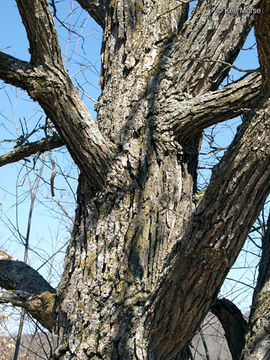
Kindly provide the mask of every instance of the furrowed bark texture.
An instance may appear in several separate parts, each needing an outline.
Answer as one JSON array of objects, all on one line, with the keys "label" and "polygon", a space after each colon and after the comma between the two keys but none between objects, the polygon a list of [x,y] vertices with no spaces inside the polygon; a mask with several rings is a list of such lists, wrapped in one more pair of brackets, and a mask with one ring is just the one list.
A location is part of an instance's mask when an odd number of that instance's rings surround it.
[{"label": "furrowed bark texture", "polygon": [[[253,297],[253,302],[249,322],[249,330],[246,335],[246,343],[242,353],[241,360],[265,360],[270,358],[270,274],[270,218],[269,216],[266,233],[262,240],[262,251],[256,288]],[[270,5],[269,1],[263,0],[261,3],[261,11],[260,15],[256,17],[255,26],[255,32],[258,45],[258,49],[259,59],[262,70],[262,78],[263,86],[268,92],[270,87],[270,62],[269,64],[270,54],[269,39]]]},{"label": "furrowed bark texture", "polygon": [[[214,117],[213,111],[204,107],[204,123],[192,137],[193,117],[185,125],[186,136],[181,139],[181,131],[173,131],[169,121],[177,108],[181,113],[181,105],[217,88],[228,70],[224,63],[196,61],[192,59],[208,56],[218,60],[233,61],[252,24],[252,16],[230,17],[216,15],[217,1],[208,8],[201,2],[188,23],[183,24],[187,15],[186,6],[179,6],[172,12],[167,9],[177,7],[178,2],[129,2],[120,1],[107,3],[102,51],[102,94],[97,105],[97,121],[102,132],[121,152],[108,175],[105,189],[95,198],[88,199],[82,178],[79,188],[77,216],[78,226],[74,228],[73,239],[66,258],[65,273],[58,290],[62,297],[59,317],[67,337],[58,337],[58,358],[103,359],[181,359],[181,349],[187,345],[216,296],[221,283],[241,248],[249,227],[257,215],[269,189],[268,156],[252,151],[249,158],[245,158],[250,149],[250,138],[265,131],[259,127],[264,118],[264,110],[259,114],[253,135],[247,133],[249,119],[242,128],[226,159],[220,167],[206,197],[192,218],[192,213],[197,205],[194,193],[196,186],[196,167],[201,131]],[[254,103],[242,101],[239,91],[239,107],[233,96],[223,105],[235,102],[228,118],[241,108],[249,108],[255,104],[259,89],[259,77],[253,76],[252,86],[247,86],[254,95]],[[245,190],[246,184],[253,170],[258,168],[258,160],[261,165]],[[231,206],[239,196],[241,206]],[[247,6],[255,6],[257,2],[242,2]],[[248,196],[252,191],[259,191],[260,195]],[[242,213],[241,211],[248,198],[250,202]],[[252,164],[245,168],[246,160]],[[267,133],[261,140],[266,141]]]},{"label": "furrowed bark texture", "polygon": [[[5,55],[0,56],[4,69],[0,75],[5,81],[26,89],[31,97],[39,102],[55,125],[63,141],[81,170],[75,224],[66,257],[64,273],[58,288],[59,304],[53,332],[55,350],[54,359],[153,360],[183,359],[187,357],[187,346],[216,297],[223,280],[240,250],[250,227],[258,214],[269,191],[269,158],[270,152],[269,93],[265,83],[262,91],[262,77],[256,73],[225,88],[217,90],[229,70],[227,63],[233,63],[253,24],[254,16],[248,12],[241,12],[231,15],[217,11],[221,1],[198,1],[191,17],[187,19],[188,5],[177,0],[87,1],[77,1],[96,18],[103,14],[101,24],[103,28],[101,87],[102,93],[96,106],[97,118],[95,123],[90,117],[62,65],[52,20],[45,0],[17,1],[28,35],[32,57],[29,65]],[[202,200],[196,196],[197,163],[203,128],[244,112],[244,120],[224,158],[214,170],[211,182]],[[260,0],[231,0],[221,6],[236,8],[255,8]],[[37,50],[39,37],[34,28],[38,12],[43,41],[51,41]]]},{"label": "furrowed bark texture", "polygon": [[51,119],[75,161],[81,169],[91,187],[91,191],[95,192],[103,186],[105,178],[105,171],[109,166],[111,155],[111,143],[103,137],[82,101],[63,66],[60,48],[58,44],[56,32],[48,4],[46,0],[24,1],[17,0],[17,4],[26,30],[30,46],[31,60],[29,64],[4,54],[0,54],[1,78],[12,85],[19,86],[27,91],[31,98],[39,102],[47,115]]}]

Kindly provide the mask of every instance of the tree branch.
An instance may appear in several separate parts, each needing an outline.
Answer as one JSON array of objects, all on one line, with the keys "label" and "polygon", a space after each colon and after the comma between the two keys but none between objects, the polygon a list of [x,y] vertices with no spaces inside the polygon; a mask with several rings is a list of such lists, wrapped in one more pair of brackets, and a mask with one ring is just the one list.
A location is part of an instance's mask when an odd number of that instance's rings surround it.
[{"label": "tree branch", "polygon": [[2,250],[0,250],[0,287],[10,291],[7,292],[3,291],[0,292],[0,303],[9,303],[9,302],[15,306],[23,307],[45,327],[50,330],[54,323],[55,319],[54,310],[56,298],[56,290],[35,270],[25,263],[19,260],[13,258]]},{"label": "tree branch", "polygon": [[48,292],[55,293],[56,291],[38,272],[25,263],[19,260],[13,258],[9,255],[4,252],[5,251],[0,250],[0,287],[1,287],[7,290],[18,290],[26,292],[33,294],[39,294],[43,292]]},{"label": "tree branch", "polygon": [[54,324],[55,320],[55,316],[54,309],[56,301],[56,293],[45,292],[35,295],[22,291],[11,291],[7,292],[3,291],[0,291],[0,303],[10,303],[15,306],[18,306],[23,308],[31,314],[34,318],[40,322],[40,324],[49,330],[51,330]]},{"label": "tree branch", "polygon": [[104,28],[105,24],[105,1],[103,0],[77,0],[77,1],[81,6],[84,10],[86,10],[101,27]]},{"label": "tree branch", "polygon": [[245,347],[243,350],[241,359],[246,360],[250,360],[258,358],[267,359],[269,358],[270,350],[269,327],[270,329],[270,215],[269,213],[267,224],[266,234],[262,238],[262,251],[257,282],[253,297],[249,325],[249,332],[247,333]]},{"label": "tree branch", "polygon": [[27,33],[30,47],[31,61],[32,64],[49,64],[51,63],[62,68],[63,66],[60,47],[57,38],[57,34],[47,0],[16,0],[17,6]]},{"label": "tree branch", "polygon": [[39,152],[40,153],[60,147],[64,145],[63,141],[62,140],[58,135],[54,135],[54,136],[42,139],[38,141],[30,143],[17,147],[13,149],[9,152],[1,156],[0,157],[0,167],[4,165],[16,162],[21,160],[25,158],[26,157],[30,156]]},{"label": "tree branch", "polygon": [[82,101],[63,65],[52,17],[46,0],[28,0],[24,1],[18,0],[17,2],[28,36],[32,58],[31,65],[4,54],[0,55],[0,78],[13,85],[18,86],[26,90],[32,99],[38,101],[48,117],[52,120],[59,134],[66,145],[72,157],[86,178],[93,193],[104,186],[108,169],[112,156],[113,144],[101,134],[97,124],[92,118],[88,110]]},{"label": "tree branch", "polygon": [[8,83],[17,87],[20,87],[26,91],[29,87],[32,88],[29,77],[32,72],[32,68],[30,63],[20,60],[4,53],[0,51],[0,78],[7,83]]},{"label": "tree branch", "polygon": [[225,335],[233,360],[239,360],[240,356],[245,343],[245,334],[247,330],[248,325],[243,316],[241,312],[236,305],[234,305],[230,300],[223,298],[225,299],[219,299],[211,306],[211,310],[213,314],[217,316],[225,332]]},{"label": "tree branch", "polygon": [[[230,8],[236,9],[235,15],[219,17],[220,0],[213,0],[208,3],[202,1],[196,3],[196,9],[184,26],[179,36],[175,38],[175,42],[169,55],[170,61],[170,65],[178,74],[177,78],[169,79],[181,92],[186,92],[193,95],[202,94],[210,90],[216,90],[228,73],[230,69],[228,65],[233,63],[243,45],[248,34],[254,23],[254,14],[247,13],[241,14],[236,10],[255,8],[258,4],[260,0],[234,0],[230,1]],[[201,30],[210,21],[211,23],[211,31],[209,28],[207,39]],[[216,60],[213,62],[202,62],[197,60],[206,58]],[[235,27],[237,22],[238,33],[230,30]],[[235,44],[228,49],[227,44]],[[184,63],[181,59],[187,59]],[[170,74],[169,70],[166,74]]]},{"label": "tree branch", "polygon": [[[190,342],[190,334],[194,333],[216,297],[223,280],[239,253],[247,236],[248,232],[258,215],[270,190],[270,125],[269,121],[270,105],[269,93],[262,93],[260,102],[247,115],[245,120],[238,130],[234,140],[223,157],[219,165],[214,168],[209,186],[197,208],[194,212],[185,234],[174,247],[171,253],[168,257],[164,276],[150,306],[145,326],[151,329],[149,334],[153,359],[157,353],[160,358],[164,357],[173,358],[178,348],[184,346]],[[188,313],[191,320],[188,327],[186,317]],[[200,313],[193,314],[193,309],[200,309]],[[200,292],[205,289],[204,295]]]},{"label": "tree branch", "polygon": [[255,34],[257,43],[259,59],[262,71],[263,78],[268,84],[268,88],[270,85],[270,45],[269,41],[270,27],[269,21],[270,19],[270,6],[269,1],[263,0],[265,1],[261,1],[260,8],[260,13],[255,19]]},{"label": "tree branch", "polygon": [[[176,136],[185,141],[189,138],[198,136],[205,128],[217,123],[230,119],[239,115],[253,107],[258,101],[260,97],[261,82],[261,76],[258,72],[248,77],[226,86],[219,90],[213,92],[209,92],[203,95],[192,98],[185,101],[181,101],[180,106],[171,112],[168,112],[164,118],[163,116],[161,122],[158,126],[159,131],[168,131],[172,130]],[[177,93],[175,96],[175,101],[177,101]],[[173,102],[173,97],[169,100]]]}]

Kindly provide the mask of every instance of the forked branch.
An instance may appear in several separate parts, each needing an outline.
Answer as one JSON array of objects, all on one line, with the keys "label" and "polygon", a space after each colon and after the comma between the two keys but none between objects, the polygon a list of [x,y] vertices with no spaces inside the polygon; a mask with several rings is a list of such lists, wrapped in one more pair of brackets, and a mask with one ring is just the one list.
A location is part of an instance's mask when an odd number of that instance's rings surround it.
[{"label": "forked branch", "polygon": [[[270,125],[269,121],[270,107],[270,101],[267,95],[257,104],[255,109],[249,112],[244,123],[239,127],[234,140],[228,149],[218,166],[214,168],[210,183],[200,203],[194,213],[189,226],[184,236],[174,248],[167,260],[167,271],[150,307],[146,326],[150,329],[151,349],[154,358],[159,353],[159,359],[169,354],[171,358],[177,354],[177,350],[191,340],[190,336],[197,328],[213,302],[228,270],[234,262],[243,245],[249,230],[257,217],[270,191]],[[187,328],[184,316],[190,312],[192,318],[192,308],[201,309],[201,316],[196,317]],[[203,287],[205,290],[204,294],[200,293]]]},{"label": "forked branch", "polygon": [[46,114],[50,118],[74,160],[84,175],[93,191],[97,191],[104,186],[107,172],[112,156],[113,144],[101,134],[97,124],[92,118],[88,110],[81,99],[69,76],[63,66],[60,49],[52,17],[47,0],[29,0],[23,1],[17,0],[17,4],[26,29],[30,45],[31,59],[30,63],[20,61],[8,55],[0,53],[0,78],[8,83],[26,90],[32,99],[39,102]]}]

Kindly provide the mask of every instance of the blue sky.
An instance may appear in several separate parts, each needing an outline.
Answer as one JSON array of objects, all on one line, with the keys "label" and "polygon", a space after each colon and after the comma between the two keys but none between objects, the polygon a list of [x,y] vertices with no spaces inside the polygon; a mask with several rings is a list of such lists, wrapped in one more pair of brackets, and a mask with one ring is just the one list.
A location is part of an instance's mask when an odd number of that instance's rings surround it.
[{"label": "blue sky", "polygon": [[[44,181],[41,181],[33,217],[30,245],[36,252],[32,252],[30,256],[30,263],[36,268],[42,265],[43,259],[63,246],[69,237],[70,222],[66,221],[65,215],[55,201],[61,202],[68,214],[73,217],[77,170],[66,151],[62,150],[59,154],[53,153],[54,158],[69,177],[67,183],[63,176],[57,175],[55,182],[56,196],[54,200],[51,199],[49,184],[51,173],[51,165],[47,156],[43,175]],[[59,38],[66,67],[70,75],[77,74],[73,79],[75,85],[82,86],[87,95],[96,100],[99,95],[98,79],[99,81],[101,29],[76,3],[70,0],[59,2],[59,16],[67,25],[74,24],[77,34],[71,34],[67,41],[68,32],[56,21]],[[0,204],[2,211],[0,217],[3,221],[0,228],[0,245],[16,257],[23,258],[23,246],[19,244],[15,234],[7,228],[11,226],[10,221],[18,225],[21,231],[25,236],[30,203],[29,198],[29,181],[33,182],[40,166],[40,161],[36,171],[31,170],[34,166],[31,158],[28,167],[21,170],[20,164],[10,165],[0,168]],[[44,115],[38,104],[31,101],[25,92],[0,83],[0,129],[1,139],[13,139],[20,135],[22,125],[31,130],[40,118],[40,124],[44,123]],[[0,20],[1,50],[23,60],[29,60],[28,45],[26,34],[16,7],[15,0],[3,0],[1,6]],[[216,142],[223,147],[227,146],[230,142],[240,119],[234,119],[229,122],[230,128],[222,125],[217,128]],[[256,47],[248,51],[242,51],[234,65],[244,69],[258,68]],[[80,92],[93,117],[95,117],[94,102],[85,95]],[[4,153],[14,146],[14,143],[0,143],[0,154]],[[55,262],[55,274],[61,272],[61,260],[64,254],[61,254]],[[256,42],[252,31],[244,47],[249,48]],[[232,69],[230,76],[234,79],[240,78],[243,74]],[[238,270],[230,276],[252,276],[252,274],[245,275]],[[44,266],[44,275],[47,274],[48,267]],[[37,137],[44,135],[41,130]],[[69,15],[71,7],[73,11],[72,16]],[[207,151],[206,143],[204,143],[205,151]],[[18,200],[20,205],[16,206]],[[35,141],[35,136],[31,139]],[[80,72],[81,68],[85,69]]]}]

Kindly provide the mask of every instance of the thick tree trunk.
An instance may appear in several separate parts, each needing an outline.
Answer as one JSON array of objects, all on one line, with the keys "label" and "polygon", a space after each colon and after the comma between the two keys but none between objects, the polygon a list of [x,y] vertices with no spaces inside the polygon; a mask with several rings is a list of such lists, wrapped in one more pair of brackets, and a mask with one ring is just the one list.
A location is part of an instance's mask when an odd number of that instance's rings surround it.
[{"label": "thick tree trunk", "polygon": [[[203,117],[204,126],[185,132],[185,138],[181,139],[181,130],[177,130],[177,137],[173,137],[171,131],[176,126],[169,121],[173,119],[179,120],[180,102],[219,86],[226,73],[226,66],[221,62],[204,62],[204,73],[201,62],[196,61],[195,56],[203,58],[212,51],[216,60],[233,61],[251,26],[251,18],[247,17],[237,25],[243,28],[236,33],[229,30],[235,20],[229,17],[223,19],[224,25],[217,25],[220,19],[215,17],[215,2],[209,9],[198,3],[207,17],[212,12],[212,25],[221,31],[213,41],[209,36],[209,44],[205,44],[205,35],[195,17],[180,31],[188,13],[186,5],[179,6],[173,11],[167,11],[180,3],[161,1],[154,6],[149,1],[149,9],[138,2],[117,1],[107,4],[102,52],[102,94],[97,105],[99,129],[120,151],[107,177],[106,188],[94,196],[88,197],[87,179],[81,178],[78,197],[77,221],[67,255],[64,276],[59,287],[60,301],[58,324],[55,330],[55,340],[58,347],[56,358],[101,359],[177,359],[182,357],[181,350],[188,344],[215,297],[223,279],[241,248],[249,225],[236,226],[235,219],[239,220],[240,213],[236,210],[230,223],[226,208],[233,207],[228,202],[232,177],[237,189],[233,198],[238,197],[251,174],[243,172],[242,166],[238,166],[232,149],[224,163],[225,169],[220,171],[202,207],[206,212],[199,210],[191,220],[192,214],[198,204],[196,196],[196,170],[202,129],[207,122],[207,117]],[[266,193],[252,202],[253,212],[250,216],[250,222],[254,220]],[[245,158],[248,145],[240,151],[241,145],[236,140],[235,146],[239,147],[239,158]],[[219,197],[219,207],[224,208],[223,215],[215,212],[215,201]],[[206,245],[216,235],[220,240],[220,245]],[[259,180],[256,175],[250,185],[252,189]],[[248,129],[244,125],[239,134],[239,139]],[[229,51],[224,51],[226,44],[234,44]],[[230,229],[231,235],[223,236],[226,227]],[[189,31],[193,34],[192,40],[184,37]],[[170,275],[170,271],[176,267],[182,270]],[[239,239],[229,246],[233,235]],[[266,166],[261,165],[260,178]],[[268,179],[268,175],[259,181],[265,183]],[[233,233],[232,226],[237,228]]]},{"label": "thick tree trunk", "polygon": [[[187,2],[155,0],[78,1],[103,27],[101,95],[97,105],[97,119],[95,123],[80,99],[63,66],[51,15],[46,0],[16,0],[28,34],[32,58],[29,64],[0,53],[0,76],[7,82],[26,89],[31,97],[38,101],[52,121],[81,171],[75,224],[66,257],[64,273],[58,288],[54,309],[55,321],[53,331],[55,352],[53,359],[154,360],[184,359],[188,357],[187,346],[216,297],[222,282],[241,249],[250,228],[258,214],[270,189],[270,155],[269,93],[267,69],[261,76],[257,73],[217,91],[229,70],[254,22],[254,13],[240,12],[230,17],[219,11],[220,1],[198,1],[194,13],[187,22],[188,7]],[[201,198],[196,195],[197,163],[203,129],[210,125],[233,117],[244,112],[245,116],[234,140],[219,165],[215,167],[209,187]],[[256,8],[260,0],[230,0],[230,7],[235,9]]]}]

